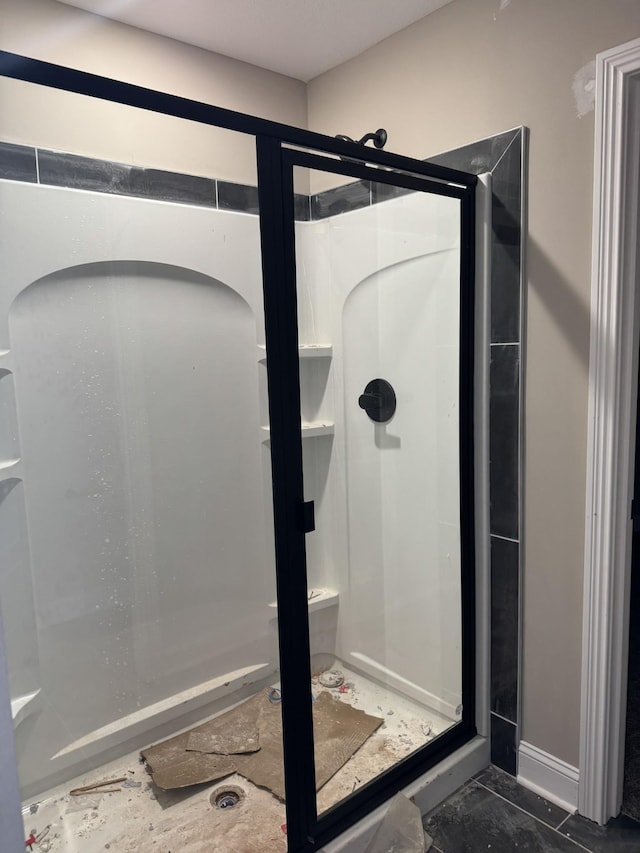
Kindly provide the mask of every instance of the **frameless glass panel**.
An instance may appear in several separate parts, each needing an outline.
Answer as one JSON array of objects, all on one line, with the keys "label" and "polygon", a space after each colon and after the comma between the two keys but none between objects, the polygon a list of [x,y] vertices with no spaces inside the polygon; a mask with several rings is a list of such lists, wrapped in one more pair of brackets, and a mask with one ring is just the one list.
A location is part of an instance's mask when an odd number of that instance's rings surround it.
[{"label": "frameless glass panel", "polygon": [[[204,826],[221,850],[240,850],[243,841],[225,809],[243,799],[257,834],[263,821],[268,850],[286,850],[282,754],[261,260],[253,138],[4,79],[2,97],[12,145],[0,145],[4,179],[0,181],[0,409],[4,434],[0,449],[0,599],[5,628],[20,777],[26,806],[37,799],[40,808],[25,812],[25,837],[48,831],[58,850],[113,849],[200,849]],[[74,798],[68,791],[107,780],[111,783]],[[117,791],[99,805],[103,790]]]},{"label": "frameless glass panel", "polygon": [[308,593],[318,813],[326,810],[436,738],[460,720],[462,696],[459,422],[460,202],[456,199],[361,181],[323,192],[328,176],[315,170],[310,175],[312,197],[311,220],[295,224],[305,499],[315,501],[316,531],[307,536]]}]

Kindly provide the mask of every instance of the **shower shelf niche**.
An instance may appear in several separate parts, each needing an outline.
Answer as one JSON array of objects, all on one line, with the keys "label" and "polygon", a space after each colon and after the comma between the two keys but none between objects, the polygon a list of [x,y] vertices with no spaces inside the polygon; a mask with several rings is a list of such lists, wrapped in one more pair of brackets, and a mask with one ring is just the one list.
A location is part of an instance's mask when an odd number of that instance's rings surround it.
[{"label": "shower shelf niche", "polygon": [[[316,375],[316,370],[321,370],[320,364],[327,359],[331,359],[333,354],[333,344],[319,343],[299,344],[298,351],[299,359],[309,365],[306,369],[312,371],[312,375],[308,373],[307,378]],[[302,420],[301,431],[302,438],[314,438],[333,435],[335,431],[335,424],[330,420]],[[258,344],[259,363],[266,364],[266,348],[264,344]],[[270,441],[270,427],[264,425],[259,428],[267,435],[262,438],[263,443]],[[312,360],[318,360],[318,368],[311,366]],[[312,416],[317,413],[317,408],[313,406],[314,411],[308,413]],[[304,413],[304,393],[303,395],[302,405]],[[317,383],[313,382],[313,387]],[[312,390],[312,395],[316,392]]]},{"label": "shower shelf niche", "polygon": [[[308,606],[309,613],[325,609],[339,604],[339,594],[336,590],[328,588],[314,588],[309,591]],[[278,606],[276,602],[271,602],[268,606],[272,609],[277,611]]]}]

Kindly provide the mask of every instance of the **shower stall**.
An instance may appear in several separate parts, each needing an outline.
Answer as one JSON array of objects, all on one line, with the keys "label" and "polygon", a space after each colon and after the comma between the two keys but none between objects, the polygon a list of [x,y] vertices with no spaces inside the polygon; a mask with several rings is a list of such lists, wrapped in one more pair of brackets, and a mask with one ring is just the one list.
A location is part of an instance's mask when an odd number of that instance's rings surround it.
[{"label": "shower stall", "polygon": [[[266,697],[264,718],[275,719],[270,770],[284,785],[260,783],[239,757],[232,773],[199,779],[212,785],[233,775],[260,812],[282,816],[264,850],[315,851],[478,737],[478,663],[475,534],[477,416],[474,432],[476,206],[476,176],[9,54],[1,54],[2,84],[28,108],[35,89],[46,92],[52,108],[88,124],[97,154],[0,139],[0,598],[18,768],[24,802],[45,804],[80,781],[106,779],[144,748]],[[319,716],[321,706],[374,722],[325,772],[327,741]],[[119,827],[96,827],[95,838],[117,850],[147,850],[122,816]],[[204,165],[199,175],[183,174],[173,165],[181,145],[200,146]],[[185,818],[182,850],[244,850],[232,839],[200,848],[187,835],[194,815]],[[73,813],[50,850],[75,850]],[[116,134],[128,157],[101,156],[101,137]],[[240,157],[254,180],[234,181],[227,159]],[[175,805],[161,784],[155,800],[177,824]]]}]

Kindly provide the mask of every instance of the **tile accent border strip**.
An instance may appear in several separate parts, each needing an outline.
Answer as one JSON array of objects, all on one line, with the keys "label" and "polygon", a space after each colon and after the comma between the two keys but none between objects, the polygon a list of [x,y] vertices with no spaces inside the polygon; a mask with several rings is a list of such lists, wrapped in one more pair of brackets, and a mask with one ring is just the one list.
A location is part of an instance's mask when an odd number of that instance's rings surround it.
[{"label": "tile accent border strip", "polygon": [[517,782],[574,815],[577,811],[579,780],[579,769],[552,755],[522,740],[519,747],[519,766],[517,778]]},{"label": "tile accent border strip", "polygon": [[0,178],[16,180],[35,183],[37,182],[37,170],[35,149],[31,147],[10,143],[0,143]]},{"label": "tile accent border strip", "polygon": [[[0,142],[0,178],[60,187],[169,202],[187,204],[253,214],[258,214],[257,188],[253,186],[163,170],[147,168],[105,160],[4,142]],[[296,194],[294,199],[296,219],[302,221],[310,219],[310,205],[308,195]]]}]

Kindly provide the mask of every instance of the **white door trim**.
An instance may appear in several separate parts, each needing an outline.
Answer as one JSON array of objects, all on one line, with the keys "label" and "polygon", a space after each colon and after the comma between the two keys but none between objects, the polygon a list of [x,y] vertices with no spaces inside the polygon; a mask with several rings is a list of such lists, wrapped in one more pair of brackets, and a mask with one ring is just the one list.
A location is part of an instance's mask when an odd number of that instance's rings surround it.
[{"label": "white door trim", "polygon": [[638,301],[635,296],[636,280],[640,142],[640,38],[597,55],[596,64],[595,162],[591,313],[585,543],[585,568],[580,753],[579,813],[601,824],[618,813],[622,800],[629,612],[628,604],[631,535],[630,506],[632,498],[639,340]]}]

